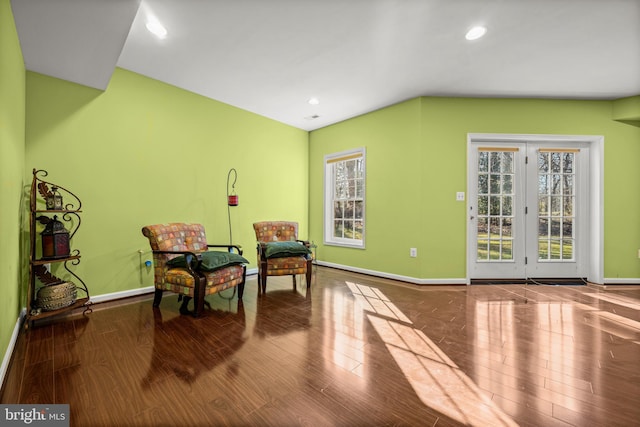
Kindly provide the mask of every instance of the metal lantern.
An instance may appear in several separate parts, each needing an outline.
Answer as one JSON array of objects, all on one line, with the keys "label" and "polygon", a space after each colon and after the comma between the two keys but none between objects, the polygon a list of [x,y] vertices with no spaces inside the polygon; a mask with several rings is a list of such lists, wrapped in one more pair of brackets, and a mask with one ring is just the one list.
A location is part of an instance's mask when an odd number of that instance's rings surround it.
[{"label": "metal lantern", "polygon": [[239,201],[238,200],[238,195],[234,192],[228,196],[228,206],[238,206]]},{"label": "metal lantern", "polygon": [[70,256],[70,235],[61,222],[57,220],[57,216],[54,215],[53,219],[49,220],[41,234],[42,240],[42,258],[62,258]]},{"label": "metal lantern", "polygon": [[[237,178],[237,171],[233,168],[229,170],[227,180],[227,190],[228,206],[238,206],[239,201],[238,196],[235,191],[235,185]],[[231,192],[229,192],[229,183],[232,172],[234,175],[234,179],[232,185]]]},{"label": "metal lantern", "polygon": [[62,197],[58,190],[58,187],[52,185],[51,192],[47,194],[46,199],[46,208],[49,210],[62,210],[63,206]]}]

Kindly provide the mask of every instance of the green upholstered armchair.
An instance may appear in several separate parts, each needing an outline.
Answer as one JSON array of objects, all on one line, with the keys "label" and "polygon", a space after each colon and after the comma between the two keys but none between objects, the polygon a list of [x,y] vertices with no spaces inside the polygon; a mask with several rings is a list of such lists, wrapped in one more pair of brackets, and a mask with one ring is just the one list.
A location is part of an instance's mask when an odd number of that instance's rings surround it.
[{"label": "green upholstered armchair", "polygon": [[[142,234],[148,238],[153,253],[155,294],[153,304],[154,308],[159,306],[164,291],[170,291],[178,294],[183,300],[180,310],[181,315],[191,313],[196,317],[204,311],[205,296],[220,292],[233,287],[237,287],[238,299],[242,300],[246,275],[246,266],[242,261],[242,249],[235,245],[211,245],[207,243],[204,227],[200,224],[176,223],[149,225],[142,228]],[[234,253],[241,256],[233,258],[233,261],[210,270],[201,269],[204,255],[211,248],[225,248],[227,253]],[[187,307],[190,299],[194,299],[194,311],[190,312]],[[182,264],[175,263],[181,256]]]},{"label": "green upholstered armchair", "polygon": [[286,221],[265,221],[253,223],[257,241],[258,281],[259,291],[266,292],[266,284],[268,276],[292,275],[294,289],[296,285],[296,274],[305,274],[307,287],[311,286],[312,270],[312,260],[309,241],[298,240],[298,223]]}]

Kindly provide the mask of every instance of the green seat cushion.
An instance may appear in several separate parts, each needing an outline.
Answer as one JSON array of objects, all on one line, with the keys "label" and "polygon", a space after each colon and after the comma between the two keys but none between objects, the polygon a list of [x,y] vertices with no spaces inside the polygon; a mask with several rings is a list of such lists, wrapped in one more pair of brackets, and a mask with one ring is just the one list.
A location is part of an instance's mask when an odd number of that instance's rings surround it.
[{"label": "green seat cushion", "polygon": [[[238,254],[230,252],[214,251],[205,251],[196,255],[201,262],[198,268],[199,270],[208,271],[212,271],[232,265],[245,264],[250,263],[247,259]],[[181,267],[185,269],[186,265],[185,256],[181,255],[168,261],[167,264],[170,268],[177,268]]]},{"label": "green seat cushion", "polygon": [[311,250],[304,245],[298,242],[294,241],[281,241],[279,242],[270,242],[266,243],[265,256],[267,258],[278,258],[282,257],[303,256],[311,254]]}]

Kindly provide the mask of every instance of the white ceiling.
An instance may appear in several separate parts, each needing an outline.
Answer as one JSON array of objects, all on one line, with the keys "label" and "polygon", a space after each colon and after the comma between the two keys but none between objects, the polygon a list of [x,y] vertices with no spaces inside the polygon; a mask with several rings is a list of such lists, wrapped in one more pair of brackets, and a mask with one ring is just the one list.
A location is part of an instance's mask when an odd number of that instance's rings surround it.
[{"label": "white ceiling", "polygon": [[[132,71],[305,130],[312,130],[418,96],[515,97],[579,99],[613,99],[640,94],[640,0],[210,0],[11,0],[26,69],[104,90],[116,66]],[[146,30],[144,23],[153,16],[168,30],[167,38],[160,40]],[[478,23],[489,28],[485,37],[469,43],[464,37],[467,30]],[[313,106],[306,101],[316,96],[321,104]]]}]

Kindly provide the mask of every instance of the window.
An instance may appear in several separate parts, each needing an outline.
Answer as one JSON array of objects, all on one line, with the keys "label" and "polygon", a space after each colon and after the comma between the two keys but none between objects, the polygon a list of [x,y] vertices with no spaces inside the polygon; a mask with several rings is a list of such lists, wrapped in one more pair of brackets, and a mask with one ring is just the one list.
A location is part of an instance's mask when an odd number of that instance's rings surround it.
[{"label": "window", "polygon": [[352,150],[325,156],[325,206],[324,243],[329,244],[363,248],[365,224],[364,216],[365,210],[365,148]]}]

